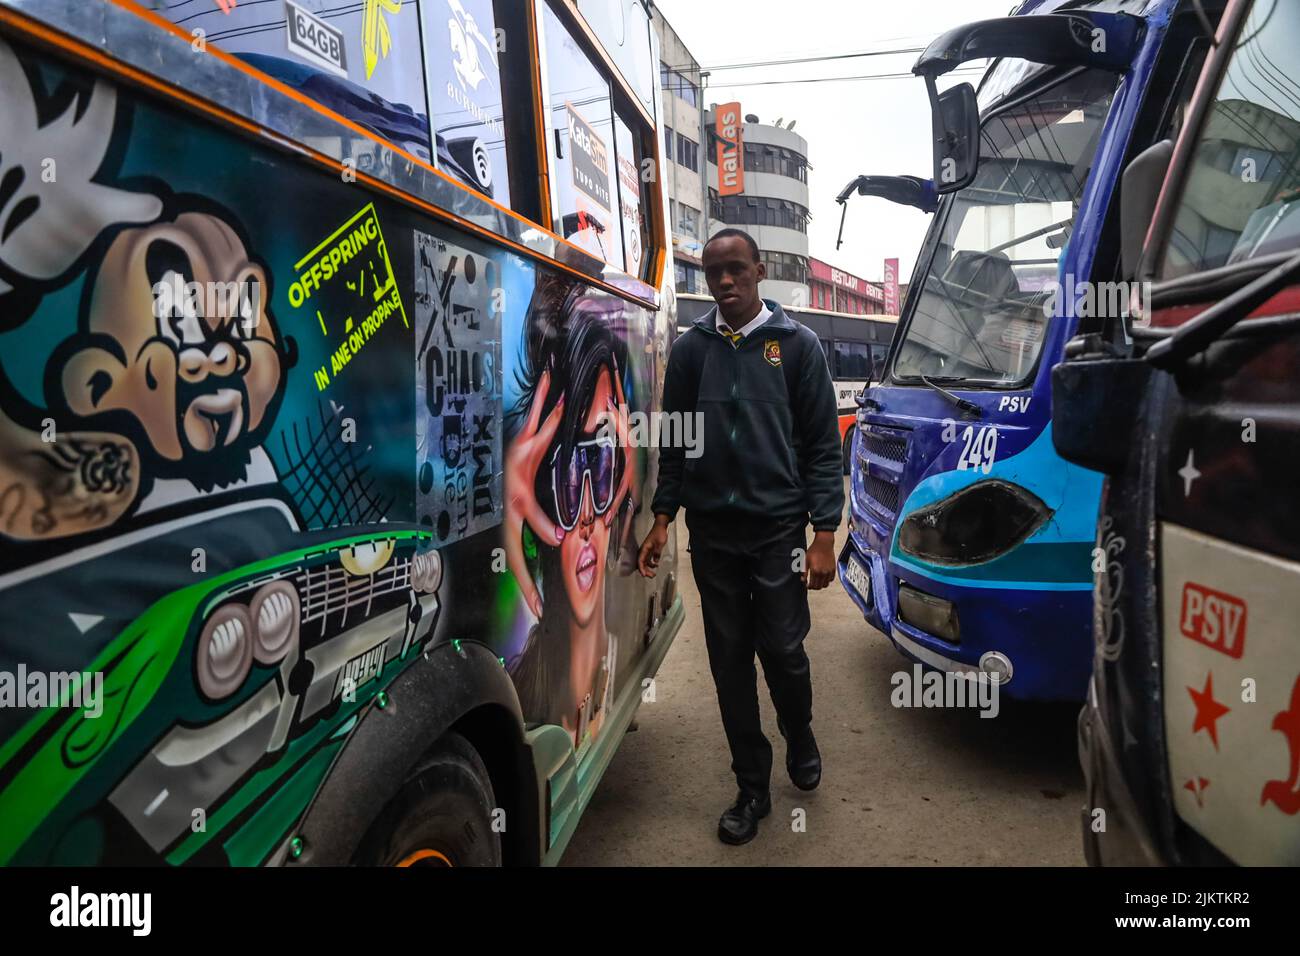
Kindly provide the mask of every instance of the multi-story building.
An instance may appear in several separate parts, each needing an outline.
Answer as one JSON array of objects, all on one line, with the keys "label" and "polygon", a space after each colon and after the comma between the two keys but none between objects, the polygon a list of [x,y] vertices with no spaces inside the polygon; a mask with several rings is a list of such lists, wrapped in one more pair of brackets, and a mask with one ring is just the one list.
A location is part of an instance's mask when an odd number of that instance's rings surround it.
[{"label": "multi-story building", "polygon": [[852,314],[885,314],[885,294],[883,286],[847,272],[812,257],[809,261],[810,307]]},{"label": "multi-story building", "polygon": [[700,65],[657,8],[653,20],[660,43],[660,67],[663,90],[662,98],[664,165],[662,175],[666,178],[670,200],[670,220],[677,291],[706,294],[700,259],[705,236],[705,196],[702,123],[703,119]]},{"label": "multi-story building", "polygon": [[[742,131],[744,182],[742,194],[719,196],[715,150],[709,147],[709,169],[710,235],[729,225],[748,231],[758,243],[768,273],[760,294],[788,305],[810,307],[808,226],[809,210],[807,140],[785,126],[761,124],[756,116],[746,115]],[[713,129],[713,108],[705,119],[705,129]]]}]

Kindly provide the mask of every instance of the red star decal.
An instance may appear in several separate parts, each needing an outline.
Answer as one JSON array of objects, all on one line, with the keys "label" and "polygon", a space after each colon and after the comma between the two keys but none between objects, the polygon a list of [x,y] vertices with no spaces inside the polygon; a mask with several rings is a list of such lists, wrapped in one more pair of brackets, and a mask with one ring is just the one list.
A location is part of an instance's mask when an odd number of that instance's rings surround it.
[{"label": "red star decal", "polygon": [[1216,723],[1219,718],[1228,713],[1231,709],[1213,699],[1212,672],[1208,674],[1204,689],[1199,692],[1192,687],[1187,687],[1196,707],[1196,714],[1192,730],[1193,734],[1205,728],[1208,732],[1217,752],[1219,748]]},{"label": "red star decal", "polygon": [[1184,785],[1184,788],[1192,792],[1196,799],[1198,807],[1203,807],[1203,795],[1210,782],[1207,778],[1201,777],[1197,777],[1188,780]]}]

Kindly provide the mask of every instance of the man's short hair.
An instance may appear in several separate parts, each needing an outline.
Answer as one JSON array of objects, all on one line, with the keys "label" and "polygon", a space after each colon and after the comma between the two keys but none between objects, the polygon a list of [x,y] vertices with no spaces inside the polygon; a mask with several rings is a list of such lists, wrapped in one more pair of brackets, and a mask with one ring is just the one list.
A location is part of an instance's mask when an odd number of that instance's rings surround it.
[{"label": "man's short hair", "polygon": [[735,237],[743,239],[750,248],[754,263],[759,262],[761,258],[759,246],[754,238],[749,234],[741,229],[728,227],[721,230],[711,236],[705,243],[705,248],[713,242],[722,239]]}]

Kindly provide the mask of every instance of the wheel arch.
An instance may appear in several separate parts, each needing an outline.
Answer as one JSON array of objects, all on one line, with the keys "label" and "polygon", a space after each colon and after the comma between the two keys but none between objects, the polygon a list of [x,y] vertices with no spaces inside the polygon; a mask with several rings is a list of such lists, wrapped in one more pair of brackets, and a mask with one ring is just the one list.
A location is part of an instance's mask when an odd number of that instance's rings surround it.
[{"label": "wheel arch", "polygon": [[475,747],[487,768],[497,806],[505,811],[506,826],[502,836],[502,862],[508,865],[531,865],[540,862],[539,796],[531,750],[525,741],[522,714],[513,684],[498,658],[482,644],[457,641],[436,646],[390,686],[385,707],[369,706],[293,834],[301,840],[301,855],[286,862],[309,865],[348,866],[370,827],[424,757],[449,730],[461,734]]}]

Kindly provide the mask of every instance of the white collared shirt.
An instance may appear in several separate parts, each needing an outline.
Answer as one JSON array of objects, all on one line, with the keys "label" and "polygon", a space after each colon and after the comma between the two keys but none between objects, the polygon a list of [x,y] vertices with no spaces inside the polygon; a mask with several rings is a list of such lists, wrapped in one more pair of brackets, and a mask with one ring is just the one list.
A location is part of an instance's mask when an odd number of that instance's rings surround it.
[{"label": "white collared shirt", "polygon": [[760,298],[761,308],[757,316],[738,330],[734,330],[722,318],[719,312],[716,322],[717,331],[725,335],[737,331],[741,335],[747,337],[770,319],[773,313],[764,301]]}]

